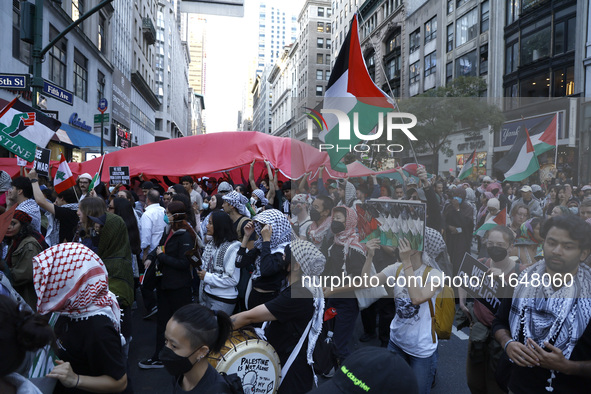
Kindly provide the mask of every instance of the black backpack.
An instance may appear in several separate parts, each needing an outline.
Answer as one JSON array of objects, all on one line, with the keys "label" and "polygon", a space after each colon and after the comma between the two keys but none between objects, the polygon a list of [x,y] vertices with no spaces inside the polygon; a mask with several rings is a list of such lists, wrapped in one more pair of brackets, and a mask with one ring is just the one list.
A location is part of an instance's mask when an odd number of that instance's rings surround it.
[{"label": "black backpack", "polygon": [[336,308],[326,308],[324,315],[322,330],[317,340],[313,353],[314,371],[319,374],[327,374],[334,368],[338,366],[335,343],[334,345],[333,337],[336,312]]}]

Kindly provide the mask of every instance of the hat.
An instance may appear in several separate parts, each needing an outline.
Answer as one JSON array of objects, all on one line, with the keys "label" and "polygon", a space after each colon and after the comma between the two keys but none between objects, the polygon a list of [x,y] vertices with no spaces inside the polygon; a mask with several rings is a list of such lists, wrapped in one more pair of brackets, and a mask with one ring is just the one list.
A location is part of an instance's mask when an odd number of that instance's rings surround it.
[{"label": "hat", "polygon": [[537,185],[538,184],[534,184],[531,186],[532,192],[536,193],[535,192],[543,191],[542,190],[541,186]]},{"label": "hat", "polygon": [[590,185],[586,185],[582,187],[581,190],[584,191],[591,190],[591,186]]},{"label": "hat", "polygon": [[32,217],[27,213],[21,210],[17,209],[14,213],[13,218],[17,220],[22,223],[31,223],[32,221]]},{"label": "hat", "polygon": [[376,393],[398,393],[411,394],[418,393],[418,385],[414,372],[402,357],[384,348],[367,346],[359,349],[346,358],[342,364],[336,371],[333,378],[310,392],[310,394],[367,394],[367,392]]},{"label": "hat", "polygon": [[154,187],[154,186],[153,182],[149,181],[146,181],[142,183],[141,188],[144,189],[153,189]]},{"label": "hat", "polygon": [[488,200],[487,205],[488,208],[494,208],[498,210],[500,209],[500,201],[496,198],[492,198]]},{"label": "hat", "polygon": [[486,182],[491,182],[493,181],[491,177],[489,176],[484,176],[483,180],[481,181]]},{"label": "hat", "polygon": [[532,192],[532,187],[528,186],[530,185],[527,185],[523,186],[520,190],[520,191],[525,192]]},{"label": "hat", "polygon": [[218,193],[223,193],[232,192],[233,190],[233,188],[228,182],[224,181],[218,185],[218,190],[217,188]]},{"label": "hat", "polygon": [[303,194],[298,194],[292,198],[291,203],[294,204],[294,205],[299,203],[308,204],[308,199],[307,195]]},{"label": "hat", "polygon": [[328,183],[328,188],[334,188],[336,189],[337,187],[337,183],[334,181],[332,181]]},{"label": "hat", "polygon": [[422,188],[418,188],[420,189],[417,189],[417,193],[420,201],[425,202],[427,201],[426,195],[423,189]]},{"label": "hat", "polygon": [[106,213],[98,217],[90,216],[89,214],[88,218],[90,219],[95,223],[97,223],[103,226],[105,225],[106,221]]},{"label": "hat", "polygon": [[80,179],[89,179],[87,180],[92,181],[92,176],[88,173],[84,173],[82,174],[77,178]]}]

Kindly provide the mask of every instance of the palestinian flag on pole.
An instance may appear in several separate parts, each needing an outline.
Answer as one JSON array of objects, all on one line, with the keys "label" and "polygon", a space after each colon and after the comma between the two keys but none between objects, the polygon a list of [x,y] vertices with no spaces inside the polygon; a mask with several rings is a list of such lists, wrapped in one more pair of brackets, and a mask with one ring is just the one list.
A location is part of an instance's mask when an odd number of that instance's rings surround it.
[{"label": "palestinian flag on pole", "polygon": [[463,166],[461,171],[458,175],[458,179],[462,180],[466,178],[471,175],[474,167],[475,167],[476,153],[476,149],[475,149],[470,156],[466,161]]},{"label": "palestinian flag on pole", "polygon": [[0,104],[3,108],[0,114],[0,146],[15,154],[17,156],[29,162],[33,162],[35,158],[36,147],[45,148],[50,140],[62,124],[58,120],[51,118],[27,105],[19,101],[17,97],[9,103],[4,100],[0,100]]},{"label": "palestinian flag on pole", "polygon": [[101,180],[102,172],[104,161],[106,155],[105,153],[102,157],[98,172],[95,175],[91,181],[88,191],[92,191],[100,182]]},{"label": "palestinian flag on pole", "polygon": [[67,162],[62,152],[59,165],[54,178],[54,189],[58,194],[63,192],[71,187],[75,186],[76,182]]},{"label": "palestinian flag on pole", "polygon": [[529,130],[531,141],[535,151],[535,155],[538,156],[545,152],[556,148],[557,144],[557,134],[558,114],[556,114],[552,117],[547,117],[535,125]]},{"label": "palestinian flag on pole", "polygon": [[524,131],[519,133],[512,148],[510,150],[494,167],[498,170],[504,173],[505,181],[521,181],[530,176],[539,170],[539,165],[531,139],[530,140],[528,129],[524,127]]},{"label": "palestinian flag on pole", "polygon": [[341,161],[347,152],[352,152],[355,145],[359,144],[363,140],[353,133],[354,125],[358,126],[357,131],[361,134],[370,136],[371,132],[378,124],[379,118],[392,111],[394,102],[389,96],[375,85],[368,73],[362,53],[359,40],[357,15],[355,14],[352,20],[351,26],[333,67],[324,98],[323,110],[337,110],[347,114],[349,128],[343,121],[340,127],[336,114],[325,115],[326,128],[321,131],[319,138],[328,148],[324,149],[329,155],[332,169],[346,173],[346,166]]},{"label": "palestinian flag on pole", "polygon": [[506,225],[506,220],[507,212],[505,207],[495,216],[490,218],[479,228],[475,231],[475,235],[483,237],[487,231],[499,225]]}]

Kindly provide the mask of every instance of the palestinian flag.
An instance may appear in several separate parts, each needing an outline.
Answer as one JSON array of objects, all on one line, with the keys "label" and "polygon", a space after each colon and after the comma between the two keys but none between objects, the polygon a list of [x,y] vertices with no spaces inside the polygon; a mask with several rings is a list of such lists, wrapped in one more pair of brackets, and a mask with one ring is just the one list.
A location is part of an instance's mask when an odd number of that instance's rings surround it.
[{"label": "palestinian flag", "polygon": [[90,183],[88,191],[92,191],[101,181],[102,172],[104,161],[106,155],[105,153],[102,157],[98,172],[95,175],[92,179]]},{"label": "palestinian flag", "polygon": [[337,110],[345,113],[349,122],[348,128],[344,121],[341,129],[336,115],[323,113],[327,124],[318,137],[325,144],[333,147],[325,150],[329,155],[332,168],[337,171],[346,172],[346,166],[340,161],[346,154],[353,151],[353,147],[363,141],[353,132],[355,128],[359,134],[370,136],[364,139],[371,140],[371,132],[378,124],[380,117],[384,117],[386,112],[392,112],[394,103],[390,97],[375,85],[368,73],[362,53],[358,33],[358,22],[356,13],[352,20],[351,26],[333,67],[324,98],[323,110]]},{"label": "palestinian flag", "polygon": [[475,231],[475,235],[483,237],[487,231],[499,225],[506,225],[506,219],[507,213],[506,208],[504,208],[494,217],[489,218],[482,226]]},{"label": "palestinian flag", "polygon": [[471,175],[474,167],[475,167],[476,153],[476,149],[475,149],[470,156],[466,161],[463,166],[461,171],[458,175],[458,179],[462,180],[466,178]]},{"label": "palestinian flag", "polygon": [[10,103],[0,99],[0,104],[3,108],[0,114],[0,146],[15,154],[17,156],[29,162],[33,162],[35,158],[36,147],[45,148],[50,140],[62,124],[58,120],[51,118],[14,98]]},{"label": "palestinian flag", "polygon": [[524,131],[519,133],[512,148],[494,167],[498,170],[504,173],[505,181],[520,181],[530,176],[539,170],[539,165],[531,139],[530,140],[528,129],[524,127]]},{"label": "palestinian flag", "polygon": [[558,113],[553,116],[548,116],[544,119],[532,127],[529,131],[531,141],[535,151],[535,155],[538,156],[545,152],[556,148],[557,144],[557,133]]},{"label": "palestinian flag", "polygon": [[62,152],[59,165],[54,178],[54,189],[58,194],[63,192],[71,187],[75,186],[76,182],[67,162]]}]

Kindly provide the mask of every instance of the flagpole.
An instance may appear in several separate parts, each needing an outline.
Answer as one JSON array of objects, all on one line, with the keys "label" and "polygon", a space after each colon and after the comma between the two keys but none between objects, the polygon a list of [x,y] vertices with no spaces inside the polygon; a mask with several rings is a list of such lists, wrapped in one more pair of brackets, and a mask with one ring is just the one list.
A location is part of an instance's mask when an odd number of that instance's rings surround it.
[{"label": "flagpole", "polygon": [[20,92],[16,97],[12,100],[1,110],[0,114],[0,118],[2,118],[10,108],[14,107],[13,106],[16,102],[21,96]]},{"label": "flagpole", "polygon": [[[388,89],[393,101],[393,105],[392,106],[394,110],[400,113],[400,110],[397,104],[396,99],[394,96],[392,89],[385,71],[384,64],[383,66],[382,61],[379,61],[380,68],[385,78]],[[411,140],[409,136],[405,134],[410,145],[413,157],[414,157],[415,163],[419,164],[419,162]],[[374,53],[378,53],[375,45],[372,39],[370,37],[369,41],[374,49]],[[354,14],[357,15],[362,19],[361,15],[358,11]],[[404,118],[401,118],[402,124],[406,124]],[[364,23],[363,19],[361,22]],[[358,28],[359,31],[359,25]]]}]

